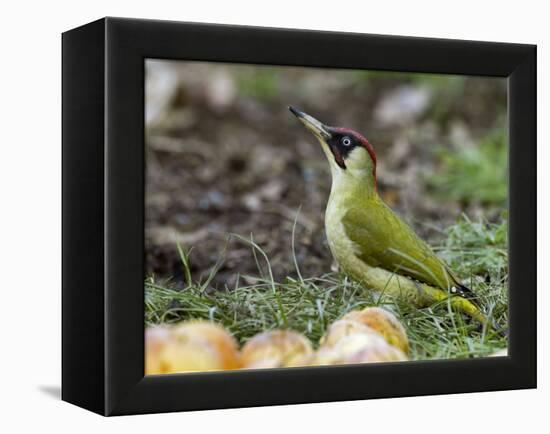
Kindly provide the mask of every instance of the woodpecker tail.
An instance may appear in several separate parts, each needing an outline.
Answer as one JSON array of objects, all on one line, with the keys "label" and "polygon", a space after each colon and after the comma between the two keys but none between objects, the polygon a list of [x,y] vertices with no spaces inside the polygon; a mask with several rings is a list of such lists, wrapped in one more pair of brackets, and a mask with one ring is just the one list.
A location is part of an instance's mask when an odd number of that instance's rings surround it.
[{"label": "woodpecker tail", "polygon": [[[478,309],[481,311],[481,306],[479,302],[475,293],[469,288],[459,283],[455,286],[456,290],[455,294],[456,294],[466,299]],[[498,334],[503,337],[507,336],[508,331],[507,328],[503,328],[496,324],[494,320],[486,323],[491,328]],[[480,325],[484,324],[481,320]]]},{"label": "woodpecker tail", "polygon": [[457,282],[450,290],[452,294],[461,296],[471,301],[475,304],[478,305],[477,301],[477,297],[475,293],[468,287]]}]

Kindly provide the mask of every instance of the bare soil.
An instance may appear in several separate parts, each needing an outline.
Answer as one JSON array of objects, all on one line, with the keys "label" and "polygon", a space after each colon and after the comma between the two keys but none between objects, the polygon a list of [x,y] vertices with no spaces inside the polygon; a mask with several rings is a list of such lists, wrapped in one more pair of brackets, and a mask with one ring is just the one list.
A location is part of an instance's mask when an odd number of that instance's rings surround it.
[{"label": "bare soil", "polygon": [[324,234],[324,212],[330,189],[330,171],[320,147],[287,110],[287,104],[296,105],[328,124],[355,128],[370,139],[377,153],[379,191],[386,202],[409,221],[421,235],[433,243],[439,243],[444,228],[465,212],[472,215],[489,213],[478,204],[467,205],[437,200],[427,191],[423,177],[439,168],[433,150],[437,147],[475,146],[476,140],[503,120],[491,104],[506,105],[505,87],[498,81],[479,78],[467,78],[458,92],[441,85],[419,84],[402,75],[364,79],[352,71],[342,71],[271,68],[276,81],[275,91],[249,90],[244,84],[258,79],[252,66],[159,63],[148,68],[148,80],[160,82],[165,88],[147,96],[155,112],[148,121],[146,159],[146,275],[183,282],[181,262],[176,248],[176,241],[191,249],[191,264],[194,278],[205,278],[222,255],[225,259],[212,285],[219,288],[234,286],[238,276],[246,281],[246,275],[257,275],[257,264],[250,247],[236,240],[227,243],[227,234],[232,233],[253,238],[269,256],[275,279],[279,280],[294,274],[291,245],[293,226],[296,218],[295,249],[303,276],[323,275],[334,267]]}]

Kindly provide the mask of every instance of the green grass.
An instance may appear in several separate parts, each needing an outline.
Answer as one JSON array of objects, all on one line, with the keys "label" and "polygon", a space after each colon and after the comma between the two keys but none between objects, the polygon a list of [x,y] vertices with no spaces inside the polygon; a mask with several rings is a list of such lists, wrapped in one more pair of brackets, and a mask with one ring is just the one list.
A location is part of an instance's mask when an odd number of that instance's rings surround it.
[{"label": "green grass", "polygon": [[[288,247],[295,267],[291,276],[280,282],[275,282],[272,277],[268,256],[254,240],[232,235],[236,239],[249,245],[257,261],[258,275],[237,280],[235,287],[215,291],[210,284],[218,268],[223,262],[223,254],[211,274],[201,281],[193,281],[190,272],[191,253],[178,246],[186,283],[160,282],[151,277],[145,280],[145,320],[147,324],[172,323],[190,319],[208,319],[221,323],[242,343],[258,332],[281,327],[301,331],[316,344],[330,323],[352,310],[372,306],[382,306],[394,312],[406,328],[412,346],[411,359],[463,358],[488,355],[507,346],[506,338],[488,330],[482,330],[467,318],[452,311],[447,301],[421,309],[370,291],[338,273],[329,273],[322,276],[302,277],[292,247]],[[469,284],[476,292],[485,311],[499,327],[507,328],[507,277],[506,222],[497,225],[484,222],[473,222],[465,217],[446,230],[446,242],[436,250],[462,277],[468,278]]]},{"label": "green grass", "polygon": [[475,201],[487,204],[503,205],[507,197],[507,158],[506,135],[503,130],[498,130],[481,140],[478,146],[462,149],[458,151],[441,148],[436,152],[441,164],[439,172],[432,175],[427,178],[428,185],[441,197],[454,201],[459,201],[463,203],[470,203]]}]

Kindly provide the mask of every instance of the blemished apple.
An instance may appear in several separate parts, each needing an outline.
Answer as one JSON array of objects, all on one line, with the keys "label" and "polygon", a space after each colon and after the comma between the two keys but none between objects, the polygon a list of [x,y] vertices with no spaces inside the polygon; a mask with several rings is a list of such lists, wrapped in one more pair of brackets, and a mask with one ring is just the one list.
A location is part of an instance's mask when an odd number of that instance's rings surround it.
[{"label": "blemished apple", "polygon": [[203,371],[224,370],[222,358],[215,348],[206,341],[199,339],[186,339],[183,343],[176,340],[172,340],[170,345],[165,346],[161,352],[160,356],[163,373],[177,373],[199,371]]},{"label": "blemished apple", "polygon": [[145,370],[147,375],[176,373],[181,372],[236,369],[240,367],[240,359],[237,342],[224,328],[214,323],[203,321],[182,322],[175,326],[155,326],[146,329],[145,338]]},{"label": "blemished apple", "polygon": [[223,369],[236,369],[240,367],[240,355],[237,342],[233,336],[224,328],[220,325],[213,322],[200,320],[181,323],[173,329],[174,338],[184,341],[190,339],[200,339],[204,340],[216,350],[222,361]]},{"label": "blemished apple", "polygon": [[343,319],[360,322],[381,334],[388,343],[398,348],[406,354],[409,352],[409,341],[405,330],[403,326],[395,316],[390,312],[384,309],[377,307],[368,307],[360,311],[352,311],[344,315]]},{"label": "blemished apple", "polygon": [[326,332],[320,340],[320,347],[332,347],[344,338],[350,335],[358,333],[367,334],[378,334],[378,332],[366,325],[358,321],[344,319],[340,319],[331,324],[328,328]]},{"label": "blemished apple", "polygon": [[164,326],[155,326],[146,328],[145,333],[145,371],[146,375],[160,374],[163,373],[164,367],[160,355],[164,347],[166,347],[170,342],[171,336],[169,328]]},{"label": "blemished apple", "polygon": [[375,334],[356,333],[344,337],[337,342],[332,346],[325,346],[320,348],[317,352],[312,364],[323,365],[353,364],[358,363],[390,362],[407,360],[407,356],[399,349],[389,344],[384,338],[379,335]]},{"label": "blemished apple", "polygon": [[309,364],[309,356],[313,355],[313,349],[311,343],[306,337],[299,333],[291,330],[272,330],[255,335],[247,342],[242,349],[242,365],[246,368],[272,368],[290,366],[297,366]]}]

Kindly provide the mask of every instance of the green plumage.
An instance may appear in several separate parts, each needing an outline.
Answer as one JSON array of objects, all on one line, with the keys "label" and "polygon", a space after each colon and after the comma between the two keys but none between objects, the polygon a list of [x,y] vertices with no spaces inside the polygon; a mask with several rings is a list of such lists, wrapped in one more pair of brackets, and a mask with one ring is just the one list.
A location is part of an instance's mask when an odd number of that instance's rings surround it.
[{"label": "green plumage", "polygon": [[447,266],[422,239],[417,236],[412,229],[384,203],[366,178],[369,172],[353,170],[353,164],[348,164],[347,172],[334,174],[333,184],[325,217],[326,232],[331,250],[342,271],[365,286],[381,293],[388,294],[422,307],[450,298],[451,305],[457,310],[467,314],[481,323],[486,324],[486,317],[471,300],[451,293],[455,290],[458,294],[466,290]]},{"label": "green plumage", "polygon": [[358,248],[356,255],[363,261],[373,267],[379,267],[406,276],[442,289],[449,289],[458,283],[441,259],[437,257],[428,245],[415,234],[411,228],[398,217],[393,212],[377,195],[368,200],[361,201],[361,207],[353,206],[348,209],[343,216],[342,221],[346,235],[353,241]]},{"label": "green plumage", "polygon": [[331,252],[343,272],[366,287],[376,291],[394,296],[420,307],[426,306],[447,299],[455,309],[468,315],[483,324],[487,324],[487,318],[475,304],[467,298],[473,295],[469,289],[462,285],[448,267],[414,231],[382,201],[377,191],[376,180],[376,159],[370,143],[361,135],[350,130],[328,127],[306,114],[292,108],[290,109],[319,140],[330,164],[332,179],[332,187],[325,215],[325,229]]}]

